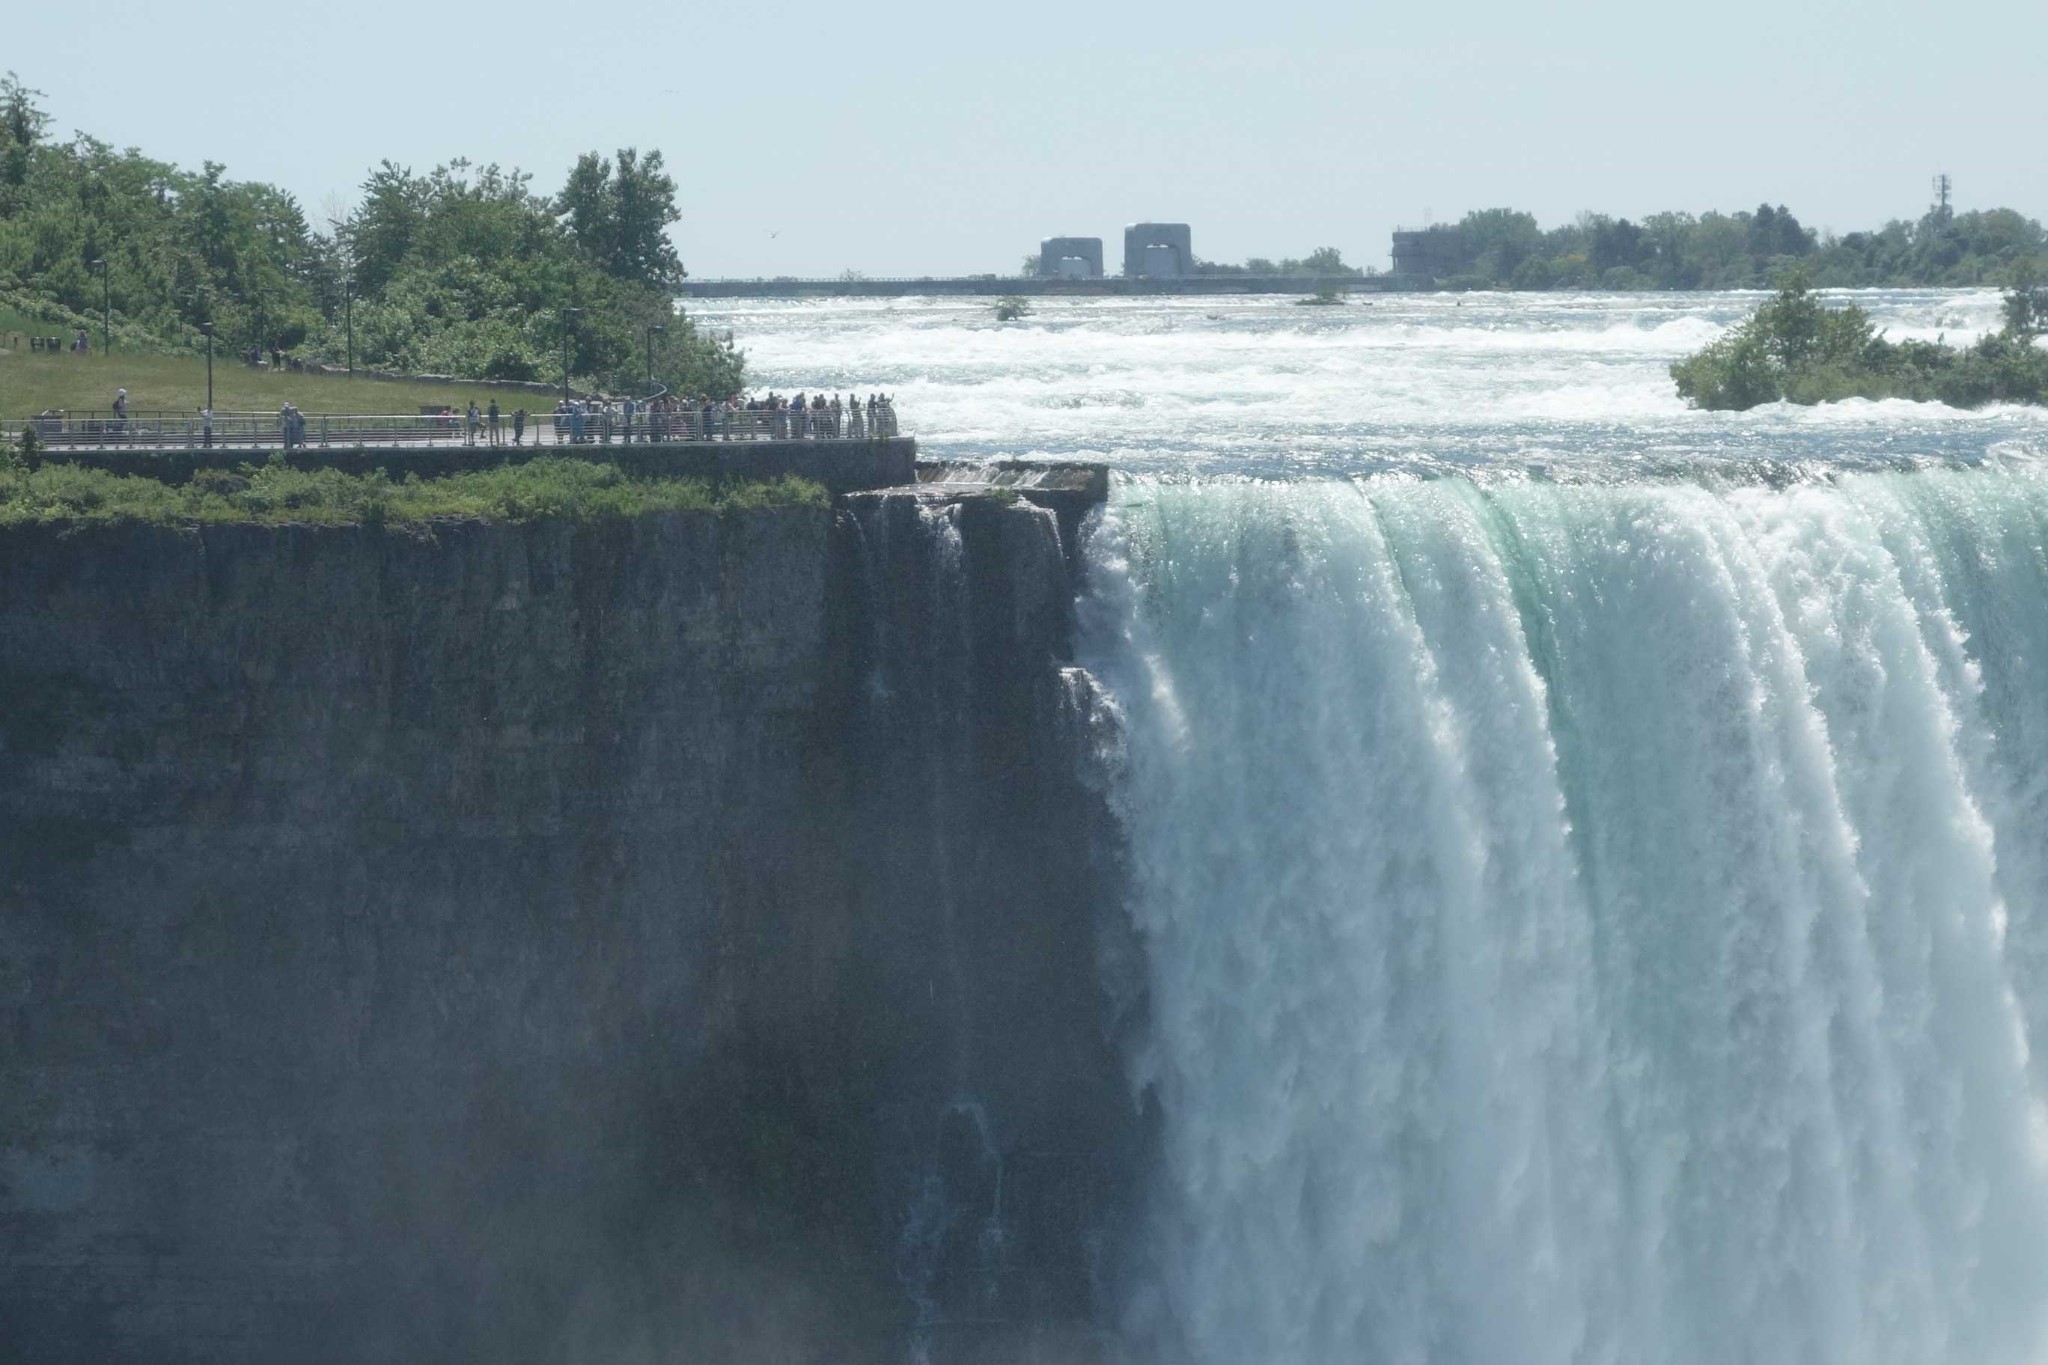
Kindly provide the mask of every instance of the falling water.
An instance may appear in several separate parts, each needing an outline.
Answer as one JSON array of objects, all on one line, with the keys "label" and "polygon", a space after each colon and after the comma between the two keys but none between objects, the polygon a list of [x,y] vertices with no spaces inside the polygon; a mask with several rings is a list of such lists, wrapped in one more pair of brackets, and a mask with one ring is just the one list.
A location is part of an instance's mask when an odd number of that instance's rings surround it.
[{"label": "falling water", "polygon": [[1125,484],[1092,538],[1084,659],[1124,710],[1121,804],[1150,979],[1150,1035],[1132,1062],[1134,1085],[1155,1089],[1165,1121],[1145,1266],[1127,1327],[1163,1358],[1233,1365],[1335,1362],[2019,1362],[2042,1358],[2048,1291],[2048,979],[2048,469],[2018,457],[1974,467],[1848,473],[1773,487],[1684,479],[1548,483],[1519,477]]},{"label": "falling water", "polygon": [[[1122,1323],[1139,1360],[1240,1365],[1779,1362],[2038,1363],[2048,1351],[2048,759],[2048,413],[1891,402],[1696,413],[1679,401],[1666,368],[1755,307],[1755,295],[1391,295],[1328,310],[1258,299],[1050,300],[1021,326],[963,299],[732,304],[761,381],[787,389],[874,384],[896,393],[928,457],[1102,457],[1124,472],[1089,545],[1082,660],[1098,685],[1089,735],[1113,754],[1139,944],[1104,969],[1121,1017],[1145,1020],[1130,1082],[1160,1117],[1159,1153]],[[1855,298],[1895,337],[1969,337],[1997,324],[1997,292],[1869,291]]]}]

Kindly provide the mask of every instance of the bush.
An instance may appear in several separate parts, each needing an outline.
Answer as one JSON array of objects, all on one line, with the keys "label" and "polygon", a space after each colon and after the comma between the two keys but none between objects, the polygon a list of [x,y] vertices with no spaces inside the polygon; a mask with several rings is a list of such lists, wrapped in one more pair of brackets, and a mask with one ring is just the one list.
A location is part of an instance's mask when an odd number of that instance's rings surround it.
[{"label": "bush", "polygon": [[1968,409],[1998,402],[2048,404],[2048,356],[2016,322],[2029,319],[2032,310],[2008,306],[2008,327],[1962,351],[1939,342],[1889,343],[1860,307],[1827,308],[1801,279],[1794,279],[1747,319],[1705,349],[1670,366],[1679,395],[1698,409],[1739,411],[1779,400],[1808,405],[1854,397],[1933,399]]},{"label": "bush", "polygon": [[35,470],[0,467],[0,525],[30,522],[144,522],[167,525],[246,522],[262,524],[411,525],[458,519],[524,522],[547,518],[598,520],[686,510],[725,512],[761,508],[828,505],[829,499],[821,485],[793,477],[762,481],[630,477],[616,466],[570,458],[549,457],[436,479],[391,481],[381,472],[353,476],[334,469],[297,469],[277,459],[237,470],[201,470],[182,486],[151,478],[122,476],[70,464],[51,464]]}]

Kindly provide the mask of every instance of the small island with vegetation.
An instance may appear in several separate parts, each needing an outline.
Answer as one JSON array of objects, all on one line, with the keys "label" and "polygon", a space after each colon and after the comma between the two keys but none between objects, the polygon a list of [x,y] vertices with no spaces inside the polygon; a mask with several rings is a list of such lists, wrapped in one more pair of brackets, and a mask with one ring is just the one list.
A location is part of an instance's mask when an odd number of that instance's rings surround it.
[{"label": "small island with vegetation", "polygon": [[1865,310],[1854,305],[1828,307],[1801,275],[1788,281],[1772,299],[1714,343],[1670,367],[1680,396],[1697,409],[1740,411],[1779,401],[1808,405],[1851,398],[1937,401],[1965,409],[1997,403],[2048,404],[2048,352],[2035,343],[2048,327],[2048,290],[2024,270],[2004,298],[2004,326],[1964,348],[1937,341],[1889,341]]}]

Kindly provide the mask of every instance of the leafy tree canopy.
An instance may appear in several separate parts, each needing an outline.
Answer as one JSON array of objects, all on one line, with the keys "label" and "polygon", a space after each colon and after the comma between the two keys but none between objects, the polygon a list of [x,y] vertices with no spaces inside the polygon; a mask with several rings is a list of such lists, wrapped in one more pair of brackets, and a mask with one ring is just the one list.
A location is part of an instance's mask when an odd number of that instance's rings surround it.
[{"label": "leafy tree canopy", "polygon": [[36,93],[11,73],[0,79],[0,297],[60,324],[95,321],[108,301],[123,345],[175,349],[196,345],[198,323],[211,321],[228,351],[279,346],[304,359],[340,362],[353,318],[355,363],[375,368],[474,377],[545,379],[560,374],[565,342],[573,374],[618,388],[646,383],[652,357],[657,380],[687,394],[731,392],[743,381],[742,358],[729,342],[701,333],[677,311],[673,295],[685,272],[667,232],[680,216],[660,151],[579,157],[559,195],[537,194],[527,173],[458,159],[421,174],[386,160],[368,174],[355,204],[324,223],[311,223],[293,196],[271,185],[232,180],[217,162],[190,171],[80,135],[54,142]]}]

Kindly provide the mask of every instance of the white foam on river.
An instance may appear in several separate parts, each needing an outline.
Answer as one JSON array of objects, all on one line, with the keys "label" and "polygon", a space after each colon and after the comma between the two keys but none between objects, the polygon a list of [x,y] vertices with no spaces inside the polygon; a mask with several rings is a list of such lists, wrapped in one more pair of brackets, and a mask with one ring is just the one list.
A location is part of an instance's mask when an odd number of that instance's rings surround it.
[{"label": "white foam on river", "polygon": [[[1278,477],[1407,468],[1478,467],[1531,459],[1627,469],[1642,458],[1767,459],[1969,458],[1997,439],[2048,434],[2048,416],[2020,409],[1967,414],[1935,405],[1850,403],[1808,410],[1783,406],[1738,415],[1689,412],[1675,394],[1668,365],[1713,339],[1762,299],[1763,295],[1382,295],[1321,309],[1268,298],[1042,299],[1023,323],[996,324],[988,299],[731,301],[694,310],[701,322],[735,330],[759,382],[784,390],[888,389],[926,453],[942,457],[1005,455],[1105,458],[1137,472],[1245,472]],[[1893,337],[1969,339],[1999,322],[1996,291],[1886,291],[1856,295]]]}]

